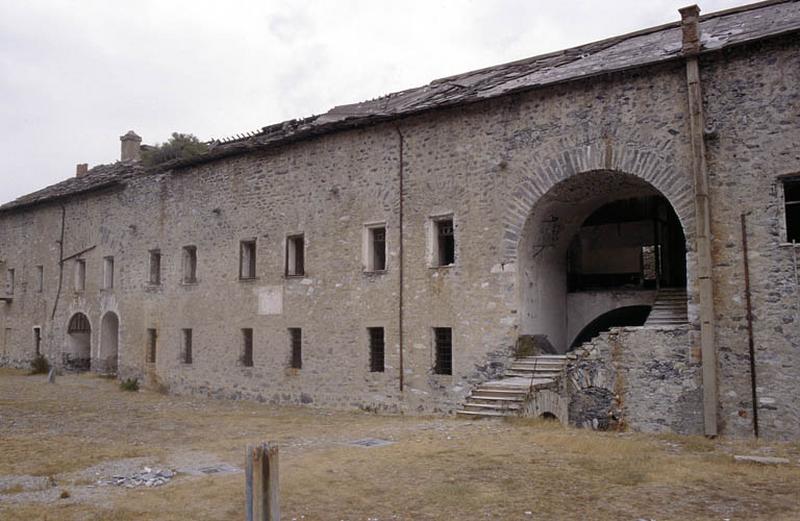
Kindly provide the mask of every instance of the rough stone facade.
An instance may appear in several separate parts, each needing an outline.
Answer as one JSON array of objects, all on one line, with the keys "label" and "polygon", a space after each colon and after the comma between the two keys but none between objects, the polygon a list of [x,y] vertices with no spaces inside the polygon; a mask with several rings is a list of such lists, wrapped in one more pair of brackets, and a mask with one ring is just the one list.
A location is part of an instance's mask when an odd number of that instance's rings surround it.
[{"label": "rough stone facade", "polygon": [[[685,236],[690,325],[676,329],[623,329],[597,343],[613,373],[616,390],[630,428],[702,433],[702,417],[694,199],[685,63],[678,59],[437,109],[165,169],[145,169],[133,162],[118,163],[120,183],[0,209],[0,268],[7,278],[6,302],[0,302],[0,356],[4,365],[25,366],[35,354],[35,328],[40,328],[42,354],[59,365],[69,350],[69,324],[77,312],[89,318],[92,369],[116,365],[119,377],[139,376],[177,392],[266,401],[401,412],[452,412],[476,384],[498,374],[509,362],[518,334],[548,334],[561,351],[579,326],[567,323],[567,297],[560,237],[570,238],[598,206],[623,197],[658,194],[668,201],[680,221]],[[795,248],[786,242],[782,177],[800,173],[800,48],[796,31],[705,54],[700,57],[712,223],[712,252],[720,433],[751,436],[753,426],[740,215],[747,213],[760,434],[768,438],[800,436],[800,323]],[[433,267],[436,218],[453,216],[456,261],[450,266]],[[387,270],[368,273],[364,267],[367,227],[386,223]],[[452,375],[435,374],[435,327],[452,327]],[[305,243],[305,275],[285,276],[286,238],[301,233]],[[367,327],[385,328],[385,371],[371,373]],[[256,240],[256,278],[239,279],[240,241]],[[184,246],[197,247],[197,281],[182,282]],[[302,369],[292,369],[289,327],[302,329]],[[242,365],[244,328],[253,329],[253,367]],[[150,251],[161,253],[161,284],[150,284]],[[182,361],[183,329],[192,329],[192,363]],[[115,328],[102,326],[111,312],[118,320],[118,349],[108,347]],[[113,257],[113,288],[103,288],[108,257]],[[155,361],[149,361],[150,330],[156,330]],[[574,316],[590,321],[593,312],[584,304]],[[78,261],[85,262],[85,287],[78,285]],[[609,299],[597,299],[597,314],[607,311]]]}]

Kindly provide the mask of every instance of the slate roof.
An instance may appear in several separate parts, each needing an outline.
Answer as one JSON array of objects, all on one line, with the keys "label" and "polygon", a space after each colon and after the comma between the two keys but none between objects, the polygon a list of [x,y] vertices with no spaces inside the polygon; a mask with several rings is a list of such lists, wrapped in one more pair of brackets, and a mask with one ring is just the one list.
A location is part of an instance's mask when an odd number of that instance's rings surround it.
[{"label": "slate roof", "polygon": [[[335,107],[325,114],[263,127],[259,132],[235,139],[211,142],[208,153],[187,160],[174,160],[160,168],[177,168],[280,145],[343,129],[359,127],[436,109],[477,102],[531,89],[671,61],[681,57],[682,33],[679,21],[552,53],[435,80],[427,85],[395,93],[369,101]],[[800,31],[800,0],[770,0],[763,2],[700,16],[701,52],[706,53],[753,41]],[[110,182],[121,182],[130,168],[112,166],[96,167],[83,177],[68,180],[0,206],[0,212],[96,188]]]}]

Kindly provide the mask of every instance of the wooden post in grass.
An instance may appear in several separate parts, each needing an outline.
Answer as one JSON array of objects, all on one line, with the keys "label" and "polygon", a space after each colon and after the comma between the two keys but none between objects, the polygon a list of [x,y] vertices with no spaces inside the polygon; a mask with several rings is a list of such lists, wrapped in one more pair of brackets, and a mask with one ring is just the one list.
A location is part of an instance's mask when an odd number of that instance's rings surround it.
[{"label": "wooden post in grass", "polygon": [[277,446],[272,446],[268,443],[263,443],[257,446],[248,446],[246,456],[246,521],[280,521],[279,499],[278,450]]}]

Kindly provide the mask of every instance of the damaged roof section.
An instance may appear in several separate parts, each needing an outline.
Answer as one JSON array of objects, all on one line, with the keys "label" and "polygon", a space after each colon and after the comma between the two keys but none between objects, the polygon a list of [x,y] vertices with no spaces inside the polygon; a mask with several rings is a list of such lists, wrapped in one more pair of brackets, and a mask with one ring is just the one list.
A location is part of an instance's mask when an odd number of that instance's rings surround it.
[{"label": "damaged roof section", "polygon": [[[344,129],[360,127],[432,110],[482,101],[513,93],[614,72],[666,62],[681,57],[682,40],[680,21],[560,51],[436,80],[427,85],[395,93],[369,101],[335,107],[325,114],[263,127],[261,131],[232,139],[211,142],[207,153],[188,159],[177,159],[158,166],[159,170],[184,167],[225,157],[273,147]],[[700,17],[701,52],[711,52],[736,45],[800,31],[800,0],[772,0],[710,14]],[[70,179],[0,206],[0,212],[92,190],[123,182],[127,176],[144,167],[118,163],[114,165],[96,167],[83,176]]]},{"label": "damaged roof section", "polygon": [[[185,161],[176,161],[172,166],[182,166],[286,143],[337,130],[362,126],[435,109],[487,100],[508,94],[612,72],[626,70],[672,60],[681,56],[682,41],[680,21],[560,51],[436,80],[425,86],[394,93],[374,100],[335,107],[323,115],[266,126],[257,134],[214,144],[207,154]],[[774,36],[800,31],[800,0],[775,0],[706,15],[700,18],[702,52],[712,52],[731,46]]]},{"label": "damaged roof section", "polygon": [[26,207],[83,193],[106,189],[116,186],[122,186],[129,177],[142,173],[145,169],[139,163],[127,162],[118,162],[113,164],[96,166],[84,174],[73,177],[35,192],[26,195],[0,206],[0,212]]}]

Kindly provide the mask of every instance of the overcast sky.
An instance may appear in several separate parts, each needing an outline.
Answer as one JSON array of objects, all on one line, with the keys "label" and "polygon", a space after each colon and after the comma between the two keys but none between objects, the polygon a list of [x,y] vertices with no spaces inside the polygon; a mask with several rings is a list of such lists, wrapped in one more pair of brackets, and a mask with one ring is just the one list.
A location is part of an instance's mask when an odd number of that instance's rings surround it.
[{"label": "overcast sky", "polygon": [[[336,105],[360,101],[426,83],[440,77],[557,50],[679,19],[677,10],[693,0],[472,0],[378,0],[138,1],[81,0],[74,1],[0,0],[0,203],[74,175],[76,163],[101,164],[119,159],[119,136],[132,128],[148,143],[164,142],[173,131],[192,133],[205,140],[253,130],[288,119],[322,113]],[[705,13],[747,3],[743,0],[700,0]]]}]

